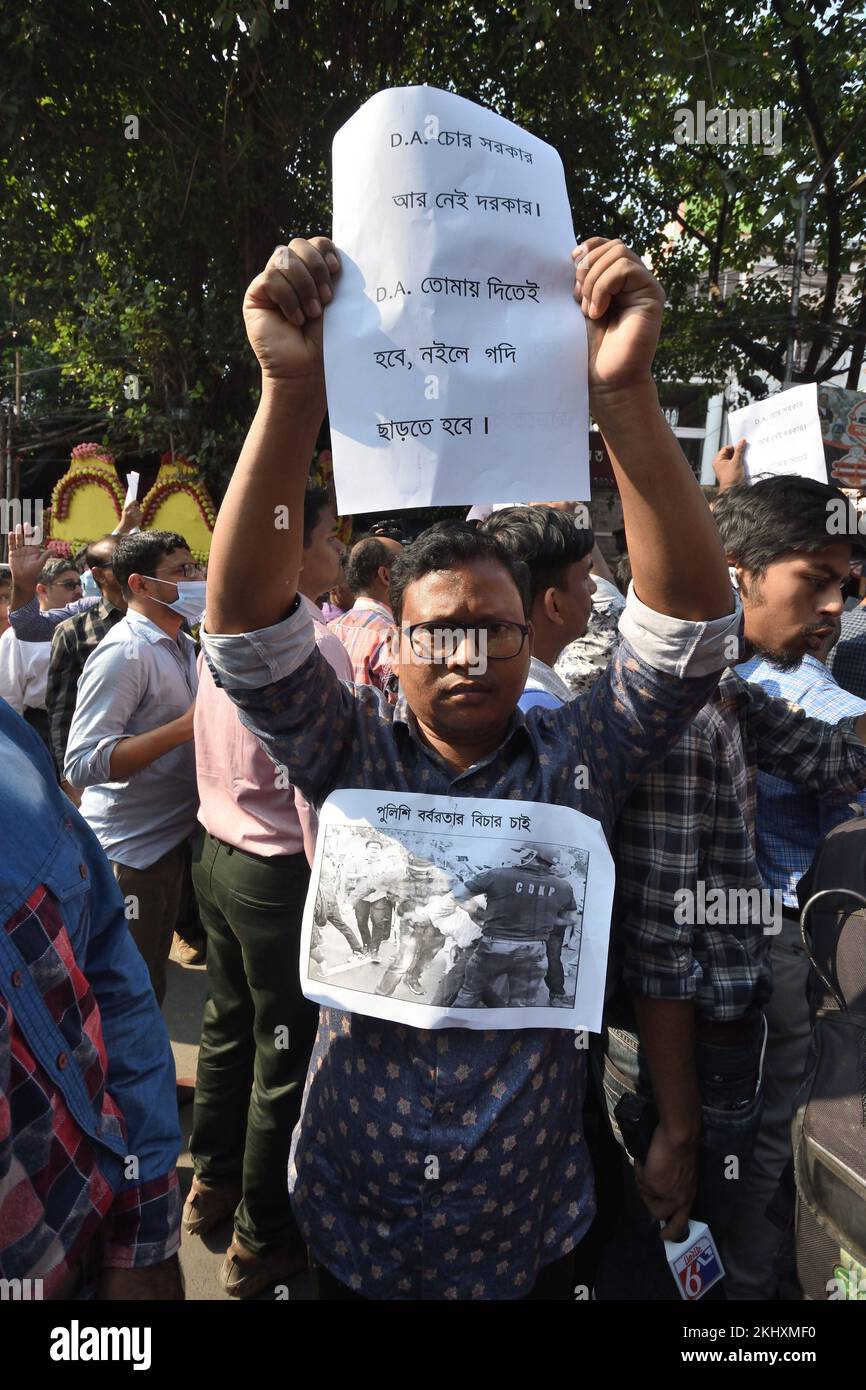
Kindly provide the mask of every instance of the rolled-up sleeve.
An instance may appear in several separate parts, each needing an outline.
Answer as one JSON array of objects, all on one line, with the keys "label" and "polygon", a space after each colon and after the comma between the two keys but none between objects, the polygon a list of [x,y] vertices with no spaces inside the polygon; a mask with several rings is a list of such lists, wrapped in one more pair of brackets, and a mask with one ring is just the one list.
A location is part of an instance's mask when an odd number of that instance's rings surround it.
[{"label": "rolled-up sleeve", "polygon": [[273,626],[243,634],[227,636],[209,633],[203,626],[201,634],[203,648],[217,684],[225,686],[252,689],[278,681],[294,672],[308,659],[315,646],[313,622],[302,603],[288,618]]},{"label": "rolled-up sleeve", "polygon": [[75,787],[81,789],[111,781],[110,762],[112,751],[120,739],[129,736],[128,726],[141,701],[146,675],[144,667],[146,651],[143,645],[140,650],[118,645],[99,645],[86,662],[78,687],[78,695],[67,744],[63,776]]},{"label": "rolled-up sleeve", "polygon": [[719,618],[698,622],[679,619],[659,613],[643,604],[630,585],[625,608],[619,621],[619,631],[642,661],[657,670],[682,678],[695,678],[719,671],[741,659],[743,622],[742,605],[732,589],[732,612]]}]

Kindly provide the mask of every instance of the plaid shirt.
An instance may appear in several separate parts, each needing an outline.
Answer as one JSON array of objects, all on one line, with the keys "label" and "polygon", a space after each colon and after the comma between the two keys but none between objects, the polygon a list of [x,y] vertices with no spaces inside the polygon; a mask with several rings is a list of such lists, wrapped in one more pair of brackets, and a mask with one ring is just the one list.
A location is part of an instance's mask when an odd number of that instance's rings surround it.
[{"label": "plaid shirt", "polygon": [[839,641],[830,653],[827,665],[839,687],[859,698],[866,699],[866,609],[859,605],[852,610],[844,611],[841,616],[841,633]]},{"label": "plaid shirt", "polygon": [[770,993],[768,954],[772,936],[765,933],[760,911],[738,912],[736,924],[676,922],[677,893],[703,883],[707,899],[714,888],[723,890],[728,904],[730,890],[762,890],[755,829],[758,781],[768,773],[797,779],[803,800],[834,786],[852,793],[866,784],[866,748],[852,732],[829,728],[727,671],[713,697],[668,756],[643,778],[618,823],[618,939],[624,951],[624,981],[631,990],[650,997],[692,1000],[702,1016],[722,1021],[739,1018],[765,1003]]},{"label": "plaid shirt", "polygon": [[[581,1124],[587,1058],[567,1029],[527,1029],[516,1031],[424,1030],[323,1007],[290,1167],[294,1214],[316,1257],[343,1283],[375,1299],[516,1299],[531,1289],[541,1267],[568,1253],[585,1236],[594,1215],[593,1175]],[[714,688],[725,638],[739,629],[739,614],[708,624],[684,623],[652,613],[633,598],[623,620],[626,637],[590,695],[554,711],[516,712],[499,748],[459,774],[421,740],[404,698],[392,706],[367,687],[343,685],[314,649],[308,616],[301,611],[262,633],[224,637],[203,633],[204,652],[247,724],[316,806],[338,787],[531,800],[575,807],[611,831],[617,812],[644,768],[671,746]],[[430,1176],[430,1155],[437,1159],[436,1180]]]},{"label": "plaid shirt", "polygon": [[[799,912],[796,885],[809,867],[821,840],[833,827],[852,817],[851,794],[866,786],[866,776],[852,786],[828,776],[822,785],[809,789],[819,793],[818,797],[807,792],[796,777],[761,772],[758,781],[757,822],[758,865],[767,886],[782,891],[786,905]],[[784,672],[757,657],[737,668],[740,675],[772,696],[781,697],[813,719],[836,725],[842,720],[855,719],[866,711],[866,702],[842,690],[822,662],[808,654],[794,670]],[[866,793],[857,798],[866,808]]]},{"label": "plaid shirt", "polygon": [[96,605],[59,623],[55,628],[51,646],[46,697],[52,749],[59,768],[63,768],[69,732],[76,706],[78,682],[87,659],[105,635],[123,616],[123,612],[103,599]]},{"label": "plaid shirt", "polygon": [[390,642],[396,630],[390,609],[365,596],[359,596],[352,608],[327,626],[341,640],[349,655],[353,669],[354,683],[373,686],[387,694],[396,693],[396,677],[391,667]]},{"label": "plaid shirt", "polygon": [[0,1044],[0,1277],[42,1279],[47,1297],[98,1238],[95,1263],[104,1267],[143,1267],[163,1262],[179,1247],[180,1201],[175,1169],[180,1144],[170,1044],[142,960],[128,933],[120,891],[92,833],[55,784],[45,749],[32,731],[0,700],[0,829],[5,850],[0,859]]}]

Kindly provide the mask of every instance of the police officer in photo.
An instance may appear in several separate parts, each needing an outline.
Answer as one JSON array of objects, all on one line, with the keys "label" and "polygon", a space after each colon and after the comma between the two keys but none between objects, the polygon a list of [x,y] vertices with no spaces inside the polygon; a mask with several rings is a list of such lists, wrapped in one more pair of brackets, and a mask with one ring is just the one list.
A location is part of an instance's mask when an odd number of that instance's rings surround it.
[{"label": "police officer in photo", "polygon": [[484,895],[486,906],[473,912],[483,933],[467,965],[464,983],[453,1003],[455,1008],[481,1007],[494,992],[508,1008],[533,1006],[546,971],[557,983],[553,964],[548,958],[548,942],[554,937],[554,959],[563,973],[560,960],[564,931],[577,917],[577,906],[570,883],[557,872],[559,854],[546,845],[525,845],[518,850],[519,864],[491,868],[454,886],[452,892],[458,900]]}]

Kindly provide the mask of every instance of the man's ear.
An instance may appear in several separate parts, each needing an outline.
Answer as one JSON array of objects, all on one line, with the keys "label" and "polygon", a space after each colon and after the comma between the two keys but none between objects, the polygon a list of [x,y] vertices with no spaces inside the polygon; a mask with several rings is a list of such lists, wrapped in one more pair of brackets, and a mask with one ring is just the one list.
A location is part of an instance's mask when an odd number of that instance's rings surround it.
[{"label": "man's ear", "polygon": [[127,580],[127,586],[134,597],[138,597],[145,593],[143,587],[144,577],[140,574],[135,572],[130,574]]},{"label": "man's ear", "polygon": [[561,626],[563,621],[558,602],[558,592],[554,585],[545,590],[541,598],[541,605],[544,616],[551,624]]},{"label": "man's ear", "polygon": [[377,572],[380,583],[384,586],[386,590],[389,588],[389,578],[390,572],[388,567],[384,566],[379,566]]}]

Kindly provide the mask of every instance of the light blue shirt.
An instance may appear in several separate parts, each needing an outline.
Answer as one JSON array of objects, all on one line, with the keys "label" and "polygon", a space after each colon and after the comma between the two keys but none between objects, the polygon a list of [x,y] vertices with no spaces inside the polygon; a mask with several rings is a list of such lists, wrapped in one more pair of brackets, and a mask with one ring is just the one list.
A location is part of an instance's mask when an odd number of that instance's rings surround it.
[{"label": "light blue shirt", "polygon": [[[816,797],[814,792],[760,771],[757,786],[757,861],[763,880],[768,887],[782,890],[785,904],[797,909],[796,885],[811,863],[820,841],[836,825],[852,816],[851,801],[857,799],[866,809],[866,792],[857,798],[828,790],[826,795]],[[735,668],[741,677],[760,686],[770,695],[781,698],[802,709],[807,716],[835,725],[844,719],[866,713],[866,702],[842,689],[821,661],[808,653],[796,668],[784,672],[758,656]]]},{"label": "light blue shirt", "polygon": [[78,686],[78,697],[67,746],[64,775],[77,788],[85,788],[80,809],[110,859],[135,869],[146,869],[188,837],[195,825],[198,802],[194,745],[192,740],[163,755],[125,781],[110,781],[110,756],[119,739],[152,731],[185,714],[198,690],[194,641],[182,631],[177,642],[144,615],[129,610],[102,640],[86,662]]}]

